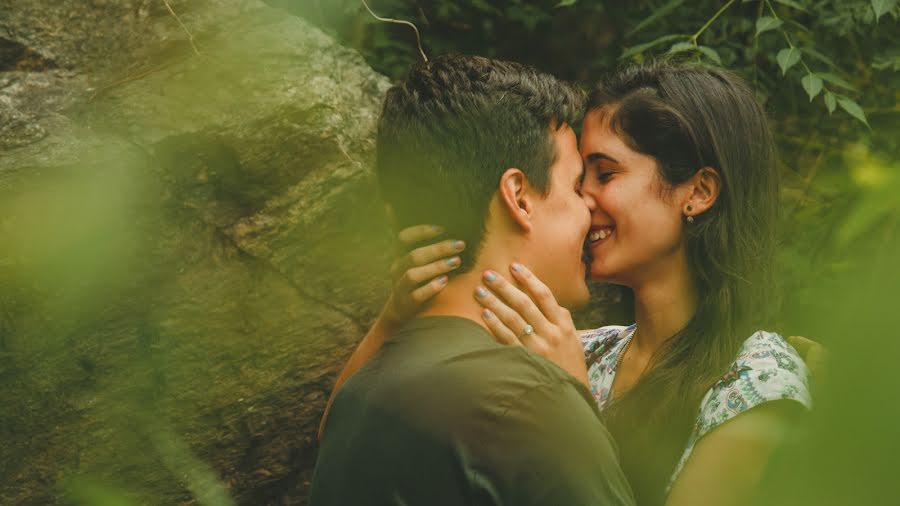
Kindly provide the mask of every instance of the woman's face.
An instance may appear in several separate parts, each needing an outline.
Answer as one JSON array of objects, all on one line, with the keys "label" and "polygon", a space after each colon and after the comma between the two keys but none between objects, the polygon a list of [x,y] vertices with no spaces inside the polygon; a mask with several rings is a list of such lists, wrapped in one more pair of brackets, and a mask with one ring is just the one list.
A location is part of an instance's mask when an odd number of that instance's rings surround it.
[{"label": "woman's face", "polygon": [[607,110],[588,112],[583,122],[580,149],[585,168],[585,177],[582,187],[584,198],[594,200],[588,246],[591,254],[590,275],[592,279],[635,287],[646,280],[657,278],[679,264],[683,266],[682,215],[681,203],[687,198],[686,189],[677,187],[667,191],[654,158],[630,149],[620,137],[609,128]]}]

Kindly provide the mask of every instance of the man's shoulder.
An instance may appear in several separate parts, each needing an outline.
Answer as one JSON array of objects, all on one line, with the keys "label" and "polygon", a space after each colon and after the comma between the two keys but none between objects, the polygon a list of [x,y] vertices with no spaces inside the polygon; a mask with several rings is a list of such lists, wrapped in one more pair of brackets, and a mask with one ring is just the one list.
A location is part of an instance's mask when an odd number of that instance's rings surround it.
[{"label": "man's shoulder", "polygon": [[[463,416],[484,420],[507,416],[510,409],[540,411],[546,403],[571,403],[573,398],[593,407],[589,392],[572,377],[554,364],[524,348],[500,345],[478,326],[450,322],[431,322],[402,330],[400,334],[391,337],[380,352],[344,385],[344,390],[355,393],[354,398],[366,403],[376,402],[397,407],[411,406],[408,416],[412,418],[441,416],[458,421]],[[532,394],[541,391],[571,391],[572,395],[558,396]]]}]

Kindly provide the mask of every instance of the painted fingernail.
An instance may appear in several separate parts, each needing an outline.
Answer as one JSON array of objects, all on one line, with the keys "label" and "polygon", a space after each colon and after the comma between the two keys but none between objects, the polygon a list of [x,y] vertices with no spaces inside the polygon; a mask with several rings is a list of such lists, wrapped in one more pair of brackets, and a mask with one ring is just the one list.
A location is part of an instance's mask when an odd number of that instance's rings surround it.
[{"label": "painted fingernail", "polygon": [[441,276],[437,281],[438,285],[441,286],[446,285],[448,281],[448,277],[446,276]]},{"label": "painted fingernail", "polygon": [[493,282],[497,278],[497,274],[493,271],[486,271],[484,275],[484,279],[488,282]]},{"label": "painted fingernail", "polygon": [[458,251],[462,251],[465,247],[465,242],[460,240],[456,240],[452,245],[454,250]]},{"label": "painted fingernail", "polygon": [[479,298],[483,298],[487,296],[488,292],[485,288],[479,286],[479,287],[476,288],[476,294]]},{"label": "painted fingernail", "polygon": [[523,266],[519,263],[518,262],[514,262],[511,266],[511,269],[515,272],[520,272],[523,270]]},{"label": "painted fingernail", "polygon": [[484,309],[482,314],[484,319],[489,320],[493,318],[493,313],[488,309]]},{"label": "painted fingernail", "polygon": [[453,257],[446,260],[447,265],[451,267],[455,267],[460,265],[461,261],[460,257]]}]

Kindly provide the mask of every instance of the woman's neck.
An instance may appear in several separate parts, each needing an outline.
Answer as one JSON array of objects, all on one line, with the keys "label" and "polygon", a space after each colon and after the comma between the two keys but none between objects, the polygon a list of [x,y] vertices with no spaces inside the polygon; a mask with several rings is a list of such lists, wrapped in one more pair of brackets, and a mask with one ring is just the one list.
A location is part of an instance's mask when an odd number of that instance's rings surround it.
[{"label": "woman's neck", "polygon": [[635,298],[635,321],[638,329],[632,346],[632,352],[639,356],[649,358],[671,337],[684,328],[696,312],[698,301],[698,296],[695,284],[689,273],[686,261],[676,261],[674,268],[665,269],[646,282],[632,286]]}]

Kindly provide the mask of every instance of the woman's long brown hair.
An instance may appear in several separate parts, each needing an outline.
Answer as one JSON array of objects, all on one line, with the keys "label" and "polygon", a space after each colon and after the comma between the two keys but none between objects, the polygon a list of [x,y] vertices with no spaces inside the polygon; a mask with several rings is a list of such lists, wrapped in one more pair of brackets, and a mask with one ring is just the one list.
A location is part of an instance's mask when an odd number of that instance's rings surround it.
[{"label": "woman's long brown hair", "polygon": [[712,167],[720,174],[722,188],[714,207],[685,225],[687,259],[699,295],[697,311],[683,329],[669,339],[653,358],[648,370],[635,385],[606,409],[608,427],[619,444],[623,467],[634,488],[638,505],[663,504],[667,484],[688,440],[704,395],[727,371],[743,343],[758,328],[768,322],[772,307],[772,267],[778,206],[778,178],[775,151],[764,112],[743,80],[728,71],[704,66],[678,66],[659,62],[623,69],[598,84],[589,101],[588,111],[608,111],[610,127],[633,149],[656,159],[663,191],[689,180],[701,167]]}]

